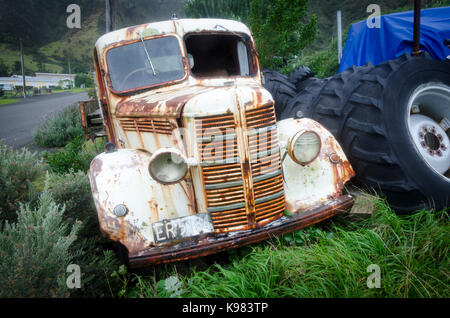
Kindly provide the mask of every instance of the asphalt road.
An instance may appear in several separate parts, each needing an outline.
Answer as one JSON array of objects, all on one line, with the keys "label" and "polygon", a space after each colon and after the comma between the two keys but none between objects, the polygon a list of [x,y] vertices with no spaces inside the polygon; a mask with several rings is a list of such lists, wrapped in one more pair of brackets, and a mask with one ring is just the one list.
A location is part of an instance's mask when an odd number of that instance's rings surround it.
[{"label": "asphalt road", "polygon": [[87,92],[77,93],[65,92],[61,93],[29,97],[17,103],[9,104],[0,106],[0,139],[8,145],[14,148],[20,148],[29,144],[33,139],[34,135],[41,124],[49,117],[69,106],[82,100],[89,100]]}]

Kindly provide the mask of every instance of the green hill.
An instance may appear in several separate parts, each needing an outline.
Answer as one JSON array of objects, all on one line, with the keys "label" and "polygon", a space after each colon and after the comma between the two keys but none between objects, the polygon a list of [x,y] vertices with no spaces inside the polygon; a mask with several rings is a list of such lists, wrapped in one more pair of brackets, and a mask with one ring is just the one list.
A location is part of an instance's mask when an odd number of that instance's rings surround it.
[{"label": "green hill", "polygon": [[[92,52],[95,42],[105,31],[105,17],[104,0],[48,0],[44,1],[28,0],[21,0],[18,6],[13,6],[16,1],[8,0],[3,0],[5,3],[4,10],[0,10],[0,62],[5,63],[9,70],[9,74],[20,73],[19,37],[24,38],[24,56],[26,73],[30,75],[38,71],[64,73],[73,72],[71,73],[88,72],[92,70]],[[116,28],[171,18],[172,13],[176,13],[180,16],[184,16],[183,1],[179,0],[117,0]],[[81,8],[81,29],[68,29],[66,25],[67,16],[66,9],[69,3],[78,3]],[[41,19],[36,18],[41,15]]]},{"label": "green hill", "polygon": [[[64,73],[74,73],[92,71],[92,51],[95,41],[105,31],[105,23],[104,0],[48,0],[44,1],[28,0],[3,0],[2,10],[0,10],[0,61],[6,64],[9,70],[9,74],[20,73],[19,37],[24,38],[25,62],[26,73],[30,75],[37,71]],[[315,13],[318,18],[318,33],[317,38],[313,45],[305,50],[307,54],[328,47],[336,37],[336,11],[341,9],[344,30],[353,22],[367,18],[371,14],[366,12],[367,6],[374,0],[310,0],[308,6],[309,15]],[[143,23],[169,19],[172,13],[176,13],[180,17],[185,17],[184,6],[185,0],[117,0],[116,28],[120,28]],[[382,14],[412,9],[413,0],[378,0]],[[81,29],[67,29],[66,24],[67,15],[66,10],[69,3],[78,3],[81,8]],[[450,0],[422,0],[422,7],[450,5]]]}]

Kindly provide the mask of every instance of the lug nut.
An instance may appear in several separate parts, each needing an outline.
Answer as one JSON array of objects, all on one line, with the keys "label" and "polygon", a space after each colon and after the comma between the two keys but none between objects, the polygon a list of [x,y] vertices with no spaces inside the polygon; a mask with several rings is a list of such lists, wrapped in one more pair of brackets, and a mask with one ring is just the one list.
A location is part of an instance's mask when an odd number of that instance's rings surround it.
[{"label": "lug nut", "polygon": [[437,150],[436,153],[439,157],[442,157],[442,152],[439,150]]}]

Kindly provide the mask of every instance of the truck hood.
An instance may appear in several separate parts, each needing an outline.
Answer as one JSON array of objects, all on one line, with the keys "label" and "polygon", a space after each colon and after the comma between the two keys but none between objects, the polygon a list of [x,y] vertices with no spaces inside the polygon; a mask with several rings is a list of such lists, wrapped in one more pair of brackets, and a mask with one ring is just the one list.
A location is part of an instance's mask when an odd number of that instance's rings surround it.
[{"label": "truck hood", "polygon": [[116,116],[121,117],[128,116],[137,117],[135,116],[144,117],[180,117],[182,109],[186,102],[195,96],[214,89],[213,87],[195,86],[192,86],[181,89],[171,90],[160,92],[154,92],[144,95],[133,96],[123,100],[117,104],[116,111]]},{"label": "truck hood", "polygon": [[[269,92],[259,85],[255,83],[245,83],[245,84],[225,86],[202,86],[198,85],[161,92],[156,92],[144,95],[134,96],[123,100],[117,104],[116,113],[116,117],[174,117],[179,118],[182,113],[187,117],[204,116],[229,112],[231,106],[236,104],[236,102],[243,106],[254,104],[260,105],[273,102],[272,98]],[[182,110],[186,104],[185,111]]]}]

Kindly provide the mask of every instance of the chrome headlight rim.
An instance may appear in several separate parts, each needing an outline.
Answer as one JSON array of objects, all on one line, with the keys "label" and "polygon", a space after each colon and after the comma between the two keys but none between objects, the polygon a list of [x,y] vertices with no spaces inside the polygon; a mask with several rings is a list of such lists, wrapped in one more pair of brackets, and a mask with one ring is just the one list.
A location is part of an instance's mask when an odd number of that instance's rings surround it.
[{"label": "chrome headlight rim", "polygon": [[[322,141],[320,136],[316,131],[309,129],[305,130],[301,130],[294,134],[289,143],[288,148],[288,153],[292,160],[296,163],[303,166],[307,165],[311,163],[317,159],[321,152],[322,148]],[[306,133],[312,133],[316,136],[319,143],[319,147],[317,153],[311,160],[307,161],[301,161],[296,158],[294,152],[294,148],[295,144],[299,137]]]},{"label": "chrome headlight rim", "polygon": [[[177,149],[173,148],[162,148],[157,151],[151,156],[148,168],[149,173],[152,179],[164,185],[169,185],[178,183],[184,179],[185,179],[188,174],[189,168],[188,161],[186,157],[182,152]],[[183,162],[184,166],[184,173],[177,178],[172,181],[161,180],[154,172],[152,168],[152,162],[154,165],[157,161],[156,160],[162,158],[160,157],[166,155],[174,155],[178,157]]]}]

